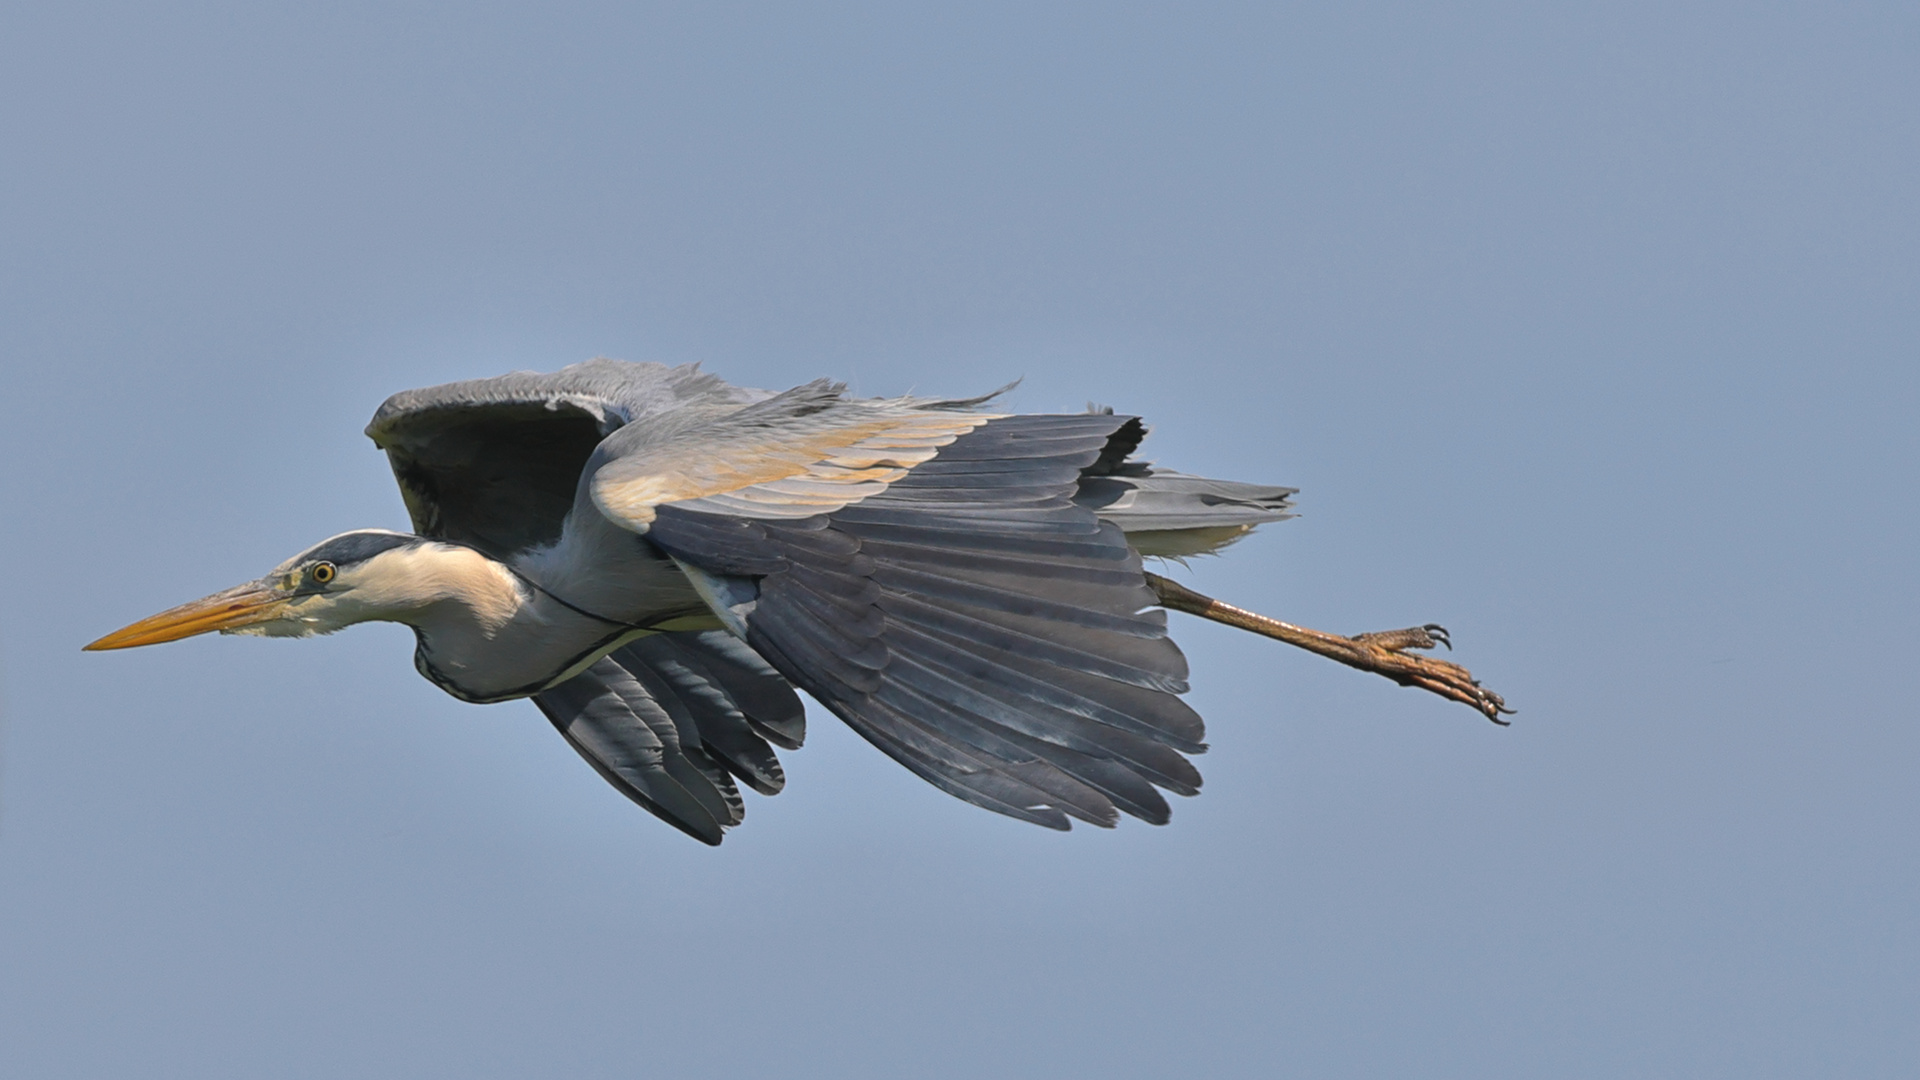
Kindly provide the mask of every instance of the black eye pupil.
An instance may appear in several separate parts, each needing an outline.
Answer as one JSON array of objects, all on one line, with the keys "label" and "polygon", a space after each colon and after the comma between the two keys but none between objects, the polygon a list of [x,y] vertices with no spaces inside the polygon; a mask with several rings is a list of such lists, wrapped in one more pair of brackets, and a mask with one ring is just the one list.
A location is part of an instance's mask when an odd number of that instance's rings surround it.
[{"label": "black eye pupil", "polygon": [[315,581],[324,584],[332,580],[335,575],[335,568],[330,564],[323,563],[313,567],[312,576]]}]

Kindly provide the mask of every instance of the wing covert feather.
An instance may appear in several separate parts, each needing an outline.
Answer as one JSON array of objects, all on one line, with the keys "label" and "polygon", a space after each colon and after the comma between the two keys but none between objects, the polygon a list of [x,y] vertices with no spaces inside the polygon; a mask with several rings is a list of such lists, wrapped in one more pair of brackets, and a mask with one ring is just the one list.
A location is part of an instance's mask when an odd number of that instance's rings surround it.
[{"label": "wing covert feather", "polygon": [[848,400],[840,396],[842,387],[821,380],[736,411],[704,418],[698,425],[661,425],[630,429],[607,439],[591,483],[591,498],[603,514],[621,526],[644,534],[654,521],[658,507],[671,504],[689,511],[755,519],[800,519],[828,512],[879,494],[959,438],[997,417],[954,408],[955,403],[923,399]]}]

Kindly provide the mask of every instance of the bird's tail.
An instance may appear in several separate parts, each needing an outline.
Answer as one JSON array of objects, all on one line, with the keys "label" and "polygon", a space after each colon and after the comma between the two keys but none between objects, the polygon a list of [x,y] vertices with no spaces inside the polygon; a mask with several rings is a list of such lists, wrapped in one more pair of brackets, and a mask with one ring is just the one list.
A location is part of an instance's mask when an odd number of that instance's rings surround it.
[{"label": "bird's tail", "polygon": [[1249,533],[1256,526],[1293,517],[1290,499],[1298,489],[1205,478],[1129,461],[1106,474],[1084,477],[1074,500],[1122,529],[1130,546],[1144,555],[1176,558],[1214,553]]}]

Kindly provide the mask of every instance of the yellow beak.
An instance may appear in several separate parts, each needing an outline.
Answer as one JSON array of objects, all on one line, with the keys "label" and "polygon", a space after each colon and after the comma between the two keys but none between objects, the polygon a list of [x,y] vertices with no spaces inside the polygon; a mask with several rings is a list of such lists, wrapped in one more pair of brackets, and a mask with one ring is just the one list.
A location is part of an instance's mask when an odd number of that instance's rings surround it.
[{"label": "yellow beak", "polygon": [[288,603],[286,595],[262,582],[250,582],[168,610],[137,622],[86,645],[85,652],[135,647],[171,641],[217,630],[229,630],[273,619],[282,614]]}]

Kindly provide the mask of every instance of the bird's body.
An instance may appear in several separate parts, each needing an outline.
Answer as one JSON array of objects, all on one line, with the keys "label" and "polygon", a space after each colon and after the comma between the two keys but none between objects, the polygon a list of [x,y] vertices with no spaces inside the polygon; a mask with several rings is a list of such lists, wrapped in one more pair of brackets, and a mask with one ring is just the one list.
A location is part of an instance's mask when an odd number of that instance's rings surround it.
[{"label": "bird's body", "polygon": [[[301,637],[371,620],[402,621],[417,632],[416,667],[449,694],[474,703],[530,697],[592,765],[625,794],[691,835],[714,844],[745,812],[734,780],[771,795],[785,782],[773,747],[797,748],[805,728],[797,685],[894,758],[949,793],[1001,813],[1060,829],[1072,818],[1110,826],[1122,811],[1159,823],[1170,813],[1160,790],[1196,793],[1203,723],[1184,702],[1186,662],[1167,635],[1160,580],[1144,573],[1141,556],[1206,554],[1287,513],[1292,489],[1189,477],[1130,459],[1146,431],[1137,419],[1105,412],[1031,417],[990,411],[990,399],[851,399],[824,381],[779,394],[734,387],[695,368],[596,360],[548,376],[523,373],[396,394],[377,413],[367,432],[387,452],[416,527],[414,535],[370,529],[337,535],[281,565],[264,578],[138,623],[89,647],[142,645],[211,630]],[[1396,656],[1413,639],[1376,650]]]}]

